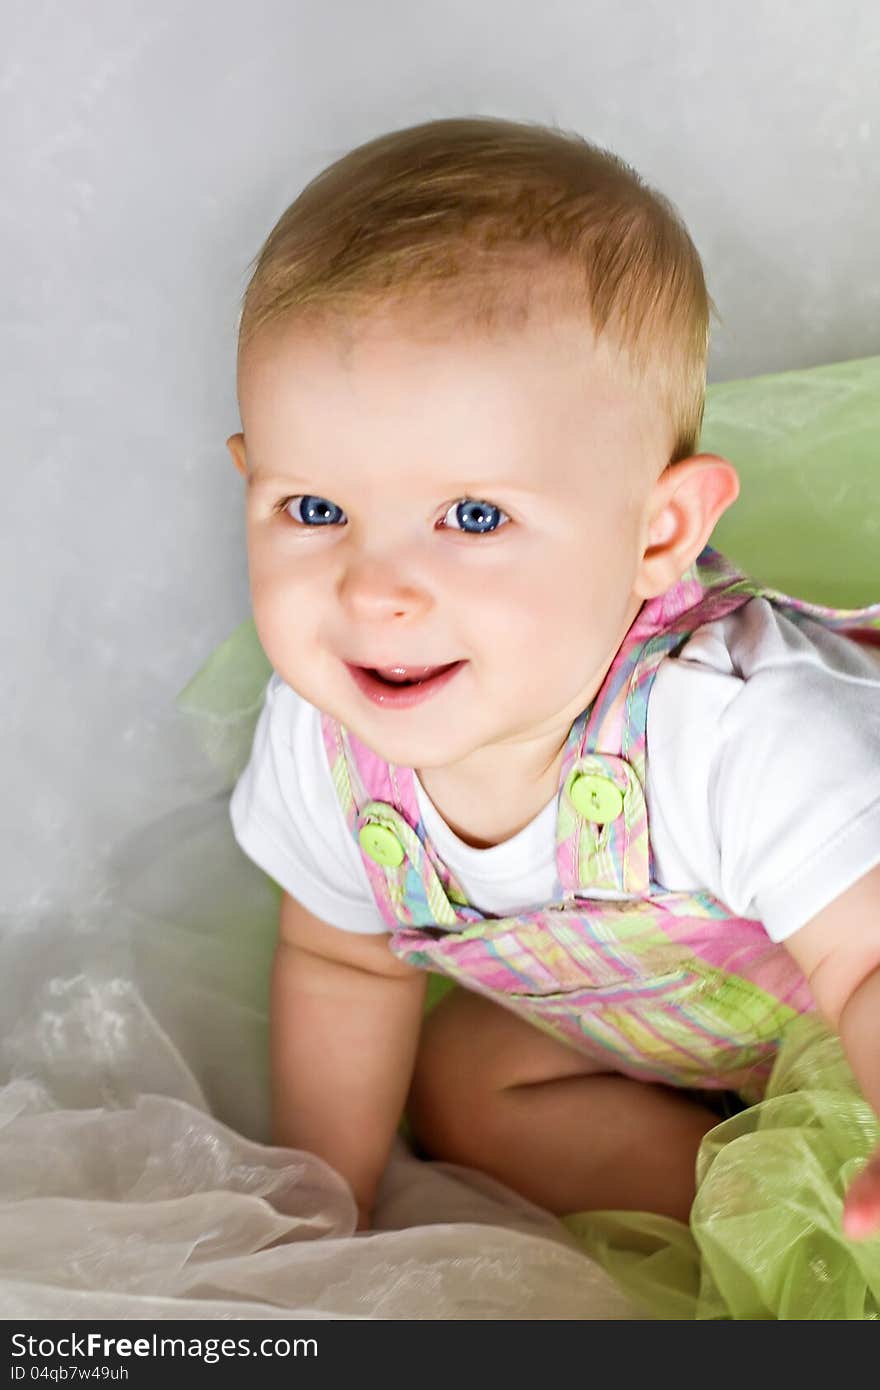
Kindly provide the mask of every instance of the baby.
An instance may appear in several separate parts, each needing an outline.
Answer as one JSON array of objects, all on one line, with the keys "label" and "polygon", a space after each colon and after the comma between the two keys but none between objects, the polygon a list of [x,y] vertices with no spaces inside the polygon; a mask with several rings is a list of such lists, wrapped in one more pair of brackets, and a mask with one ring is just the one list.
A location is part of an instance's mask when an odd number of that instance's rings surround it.
[{"label": "baby", "polygon": [[[866,1100],[880,1107],[880,606],[846,613],[804,603],[753,583],[706,543],[740,488],[731,462],[697,451],[703,412],[710,303],[698,254],[674,208],[615,156],[559,130],[486,118],[429,122],[366,143],[319,174],[278,221],[256,263],[241,313],[238,388],[243,430],[227,444],[246,485],[249,567],[255,625],[274,674],[230,812],[238,844],[283,888],[271,997],[274,1142],[320,1155],[350,1182],[365,1230],[402,1113],[423,1155],[480,1168],[555,1213],[625,1207],[688,1219],[698,1149],[726,1094],[759,1100],[788,1021],[815,1010],[837,1031]],[[880,1229],[880,1161],[873,1159],[849,1188],[843,1224],[855,1238]],[[429,971],[456,983],[425,1017]]]}]

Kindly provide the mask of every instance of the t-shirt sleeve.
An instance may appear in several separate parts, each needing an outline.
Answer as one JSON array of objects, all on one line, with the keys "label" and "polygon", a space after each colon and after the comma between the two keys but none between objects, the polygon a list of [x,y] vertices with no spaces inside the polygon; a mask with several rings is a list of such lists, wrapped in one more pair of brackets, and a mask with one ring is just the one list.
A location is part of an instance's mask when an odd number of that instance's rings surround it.
[{"label": "t-shirt sleeve", "polygon": [[249,761],[231,793],[229,811],[234,836],[241,850],[285,891],[322,920],[341,929],[359,933],[378,934],[388,930],[376,904],[360,855],[347,826],[332,783],[321,731],[319,712],[274,674],[268,683],[264,704],[257,723]]},{"label": "t-shirt sleeve", "polygon": [[773,941],[785,940],[880,861],[880,653],[811,622],[796,624],[761,601],[738,627],[738,638],[729,648],[739,690],[721,711],[709,774],[708,801],[710,822],[719,852],[720,897],[732,910],[761,921]]}]

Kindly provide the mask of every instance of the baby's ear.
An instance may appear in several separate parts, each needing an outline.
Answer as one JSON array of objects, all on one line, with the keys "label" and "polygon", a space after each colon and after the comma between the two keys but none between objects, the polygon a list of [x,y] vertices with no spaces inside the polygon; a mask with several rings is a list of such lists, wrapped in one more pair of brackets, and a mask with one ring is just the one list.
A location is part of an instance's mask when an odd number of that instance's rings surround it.
[{"label": "baby's ear", "polygon": [[669,467],[655,485],[646,514],[648,544],[643,553],[636,591],[645,599],[663,592],[678,580],[706,545],[719,517],[738,498],[739,480],[734,466],[719,455],[700,454],[681,461]]},{"label": "baby's ear", "polygon": [[230,436],[226,442],[236,468],[243,477],[247,478],[247,466],[244,435],[240,432]]}]

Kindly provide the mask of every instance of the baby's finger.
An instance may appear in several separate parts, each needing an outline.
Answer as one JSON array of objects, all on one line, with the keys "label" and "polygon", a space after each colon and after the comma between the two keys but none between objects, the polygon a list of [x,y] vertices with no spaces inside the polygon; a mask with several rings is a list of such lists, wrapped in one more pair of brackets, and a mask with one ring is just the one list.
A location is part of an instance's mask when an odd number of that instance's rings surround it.
[{"label": "baby's finger", "polygon": [[845,1234],[852,1239],[861,1239],[880,1233],[880,1159],[876,1155],[853,1182],[850,1187],[845,1200],[843,1218],[843,1229]]}]

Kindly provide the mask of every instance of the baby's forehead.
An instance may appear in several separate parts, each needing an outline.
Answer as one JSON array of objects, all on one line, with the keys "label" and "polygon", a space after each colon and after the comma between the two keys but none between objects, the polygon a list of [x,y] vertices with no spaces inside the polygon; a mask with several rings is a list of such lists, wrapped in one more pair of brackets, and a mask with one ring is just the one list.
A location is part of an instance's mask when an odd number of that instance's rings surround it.
[{"label": "baby's forehead", "polygon": [[[625,467],[625,456],[634,449],[655,451],[654,437],[666,433],[655,396],[606,333],[596,337],[576,314],[535,317],[519,328],[475,325],[448,306],[443,314],[407,305],[405,311],[386,305],[358,318],[340,314],[301,316],[272,324],[241,354],[239,394],[253,425],[259,416],[298,425],[314,438],[332,436],[357,421],[380,439],[383,427],[389,432],[405,430],[420,440],[435,434],[440,446],[489,448],[510,452],[524,448],[544,466],[565,433],[581,435],[581,468],[598,454]],[[431,448],[418,448],[421,469],[430,469]]]}]

